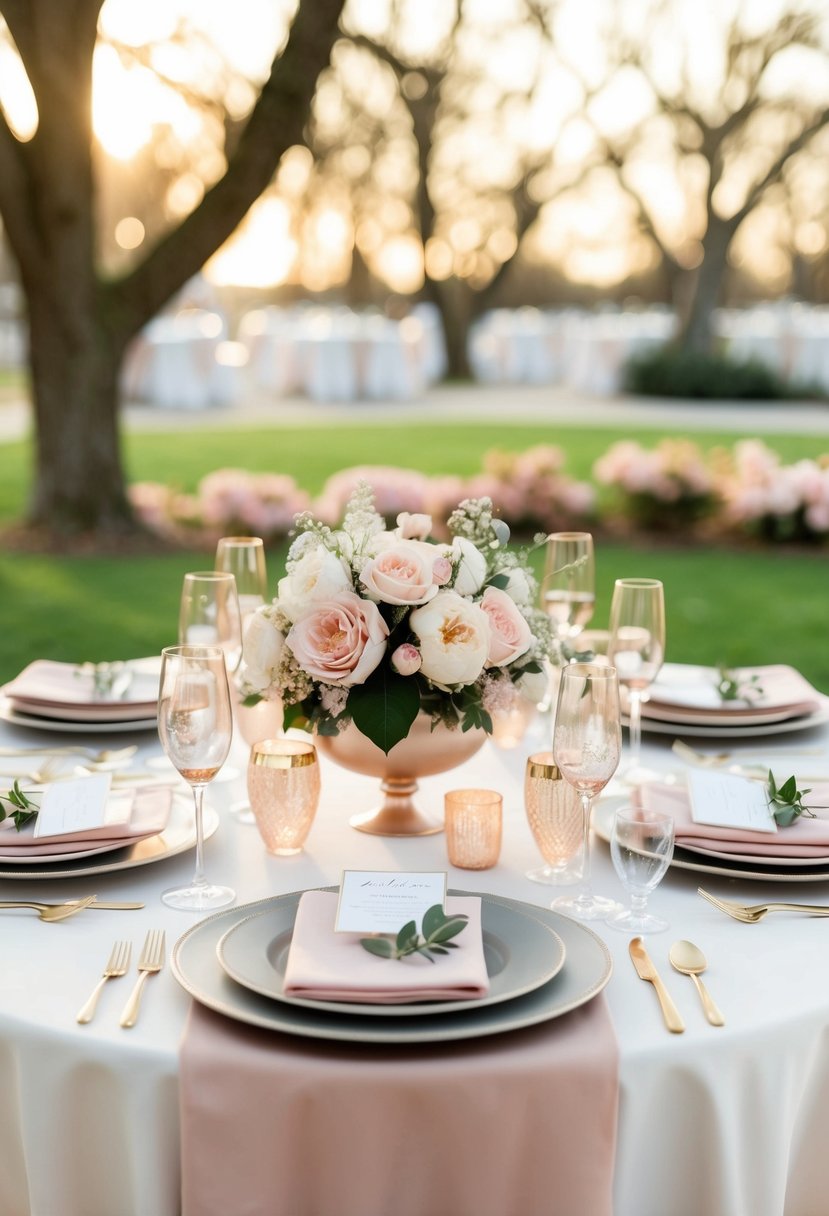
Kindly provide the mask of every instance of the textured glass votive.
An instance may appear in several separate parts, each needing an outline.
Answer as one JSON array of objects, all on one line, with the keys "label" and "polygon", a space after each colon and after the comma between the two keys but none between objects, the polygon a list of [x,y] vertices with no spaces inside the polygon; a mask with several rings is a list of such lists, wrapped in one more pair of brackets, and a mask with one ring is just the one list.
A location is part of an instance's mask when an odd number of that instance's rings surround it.
[{"label": "textured glass votive", "polygon": [[449,861],[455,867],[477,870],[490,868],[496,864],[500,854],[502,834],[502,796],[494,791],[479,789],[463,789],[445,793],[445,829]]},{"label": "textured glass votive", "polygon": [[542,867],[527,871],[527,877],[534,881],[568,886],[581,880],[580,853],[583,837],[583,811],[578,791],[563,778],[551,752],[542,752],[529,756],[525,769],[524,800],[526,814],[534,839],[546,864]]},{"label": "textured glass votive", "polygon": [[247,772],[248,795],[260,834],[268,851],[280,857],[300,853],[312,825],[320,796],[320,776],[315,747],[310,743],[284,738],[260,740],[252,745]]}]

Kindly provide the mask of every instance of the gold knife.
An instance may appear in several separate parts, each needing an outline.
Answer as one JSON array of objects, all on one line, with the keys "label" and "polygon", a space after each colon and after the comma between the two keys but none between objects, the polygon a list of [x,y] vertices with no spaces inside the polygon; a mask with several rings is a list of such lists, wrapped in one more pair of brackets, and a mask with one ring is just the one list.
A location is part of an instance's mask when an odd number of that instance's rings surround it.
[{"label": "gold knife", "polygon": [[[93,897],[93,901],[89,906],[90,909],[108,910],[135,910],[144,908],[145,904],[137,902],[101,901]],[[19,901],[4,901],[0,900],[0,908],[9,907],[19,907]],[[44,907],[60,907],[68,903],[76,903],[75,899],[48,904],[43,904]]]},{"label": "gold knife", "polygon": [[674,1003],[662,981],[645,948],[642,938],[637,936],[630,941],[629,950],[634,967],[640,979],[650,982],[653,986],[659,1001],[666,1026],[673,1033],[682,1033],[685,1029],[684,1023]]}]

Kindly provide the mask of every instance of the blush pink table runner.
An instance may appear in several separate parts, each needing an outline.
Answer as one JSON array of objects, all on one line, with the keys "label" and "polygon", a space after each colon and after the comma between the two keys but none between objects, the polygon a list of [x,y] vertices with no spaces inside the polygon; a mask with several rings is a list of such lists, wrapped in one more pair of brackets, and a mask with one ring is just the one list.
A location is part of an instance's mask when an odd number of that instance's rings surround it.
[{"label": "blush pink table runner", "polygon": [[182,1147],[182,1216],[611,1216],[618,1101],[618,1047],[606,1002],[601,994],[585,1006],[539,1026],[490,1038],[405,1047],[323,1042],[265,1031],[230,1020],[193,1003],[180,1052],[180,1104]]}]

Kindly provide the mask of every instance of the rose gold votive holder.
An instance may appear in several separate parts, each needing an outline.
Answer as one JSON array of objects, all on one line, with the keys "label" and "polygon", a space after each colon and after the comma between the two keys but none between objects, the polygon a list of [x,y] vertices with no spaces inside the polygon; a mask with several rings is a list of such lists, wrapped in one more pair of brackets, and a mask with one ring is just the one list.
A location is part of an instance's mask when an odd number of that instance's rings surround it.
[{"label": "rose gold votive holder", "polygon": [[493,867],[497,862],[500,854],[502,834],[502,796],[495,791],[480,789],[462,789],[445,793],[445,830],[449,861],[454,866],[466,869],[479,870]]},{"label": "rose gold votive holder", "polygon": [[319,802],[320,778],[316,750],[313,744],[286,738],[260,740],[252,745],[247,772],[247,791],[258,829],[268,851],[276,856],[289,856],[300,852],[311,828]]}]

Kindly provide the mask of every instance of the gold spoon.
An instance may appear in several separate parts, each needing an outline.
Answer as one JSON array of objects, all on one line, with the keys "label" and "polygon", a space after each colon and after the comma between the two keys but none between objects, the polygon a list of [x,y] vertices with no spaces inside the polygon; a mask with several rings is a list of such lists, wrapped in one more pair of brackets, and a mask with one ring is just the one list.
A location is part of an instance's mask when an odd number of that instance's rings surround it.
[{"label": "gold spoon", "polygon": [[708,1022],[714,1026],[723,1026],[725,1022],[724,1017],[710,996],[699,975],[707,966],[706,958],[700,949],[688,940],[680,940],[673,944],[669,953],[670,963],[676,971],[690,976],[696,985]]},{"label": "gold spoon", "polygon": [[32,901],[4,901],[3,908],[33,908],[38,912],[39,920],[54,923],[68,919],[82,910],[91,906],[96,901],[96,896],[92,895],[83,899],[62,904],[52,905],[44,904]]}]

